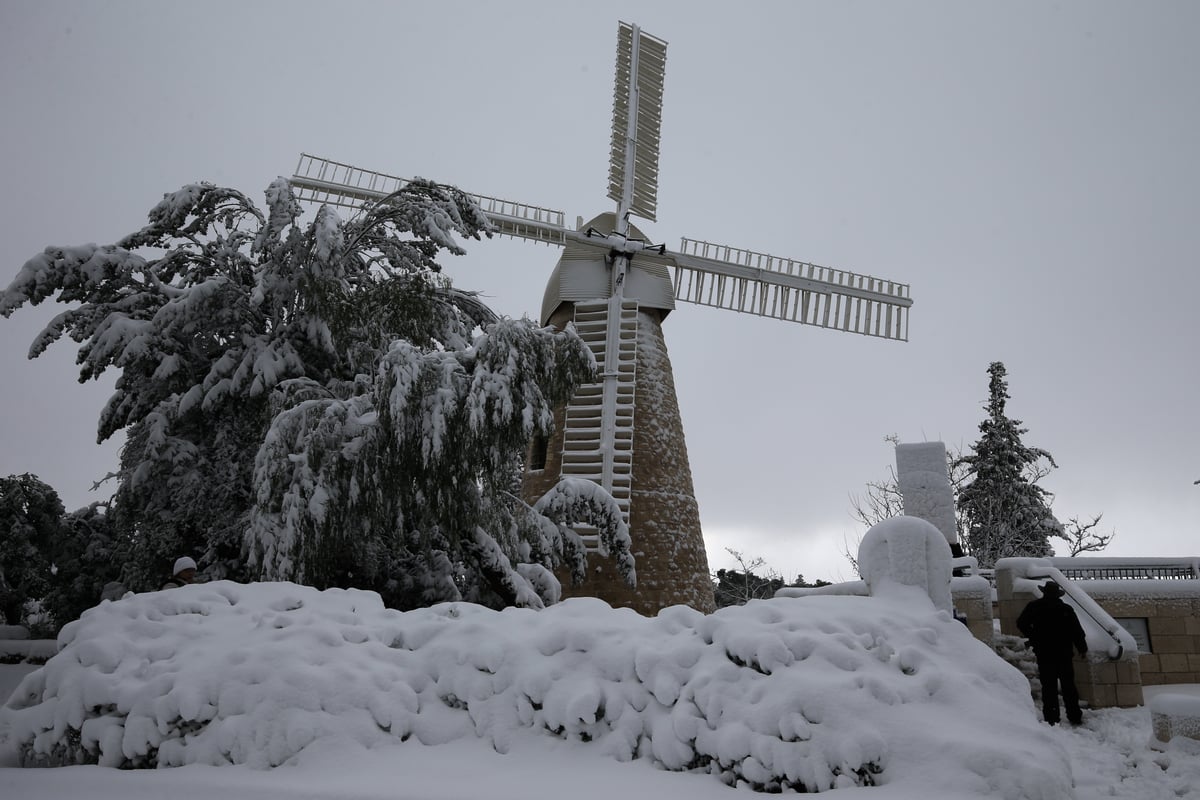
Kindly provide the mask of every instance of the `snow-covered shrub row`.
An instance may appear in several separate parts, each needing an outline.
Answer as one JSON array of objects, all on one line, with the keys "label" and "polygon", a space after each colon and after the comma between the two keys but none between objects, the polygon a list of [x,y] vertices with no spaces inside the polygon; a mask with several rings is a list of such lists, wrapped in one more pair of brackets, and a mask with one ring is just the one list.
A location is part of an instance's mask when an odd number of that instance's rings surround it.
[{"label": "snow-covered shrub row", "polygon": [[1025,679],[915,590],[887,597],[820,597],[759,601],[706,616],[680,605],[649,619],[592,599],[572,599],[543,610],[490,610],[463,602],[403,613],[386,609],[373,592],[314,589],[286,583],[248,585],[220,581],[102,603],[62,631],[60,653],[22,682],[0,715],[0,727],[27,765],[82,762],[127,767],[241,763],[264,767],[283,764],[319,738],[335,737],[367,747],[412,740],[431,746],[466,737],[483,737],[501,754],[547,735],[586,743],[620,761],[644,757],[669,770],[700,770],[762,790],[812,791],[908,779],[1031,799],[1069,795],[1071,772],[1062,749],[1038,726]]}]

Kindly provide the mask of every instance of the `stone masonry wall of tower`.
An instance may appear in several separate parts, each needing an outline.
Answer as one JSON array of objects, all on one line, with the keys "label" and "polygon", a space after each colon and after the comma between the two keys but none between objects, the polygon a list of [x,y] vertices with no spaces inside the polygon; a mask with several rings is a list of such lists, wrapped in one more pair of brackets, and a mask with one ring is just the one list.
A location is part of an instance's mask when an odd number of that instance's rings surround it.
[{"label": "stone masonry wall of tower", "polygon": [[[572,588],[568,572],[560,571],[565,596],[597,596],[615,607],[628,607],[649,616],[668,606],[684,604],[706,613],[715,610],[711,582],[674,383],[658,310],[642,310],[638,318],[637,385],[635,397],[633,477],[630,511],[631,547],[637,561],[638,586],[634,590],[626,586],[611,561],[596,554],[589,554],[588,580]],[[556,431],[549,443],[545,469],[524,474],[522,490],[525,500],[533,502],[552,486],[560,475],[564,411],[555,414]],[[560,327],[572,318],[573,308],[564,304],[549,322]]]}]

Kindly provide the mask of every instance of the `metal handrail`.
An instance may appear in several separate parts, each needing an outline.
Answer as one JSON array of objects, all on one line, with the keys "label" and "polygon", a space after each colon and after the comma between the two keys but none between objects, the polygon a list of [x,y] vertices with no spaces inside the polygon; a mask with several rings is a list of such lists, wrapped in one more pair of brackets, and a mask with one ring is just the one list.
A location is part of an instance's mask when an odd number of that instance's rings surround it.
[{"label": "metal handrail", "polygon": [[1200,579],[1200,558],[1122,558],[1088,557],[1084,558],[1049,558],[1048,562],[1066,576],[1074,580],[1189,580]]}]

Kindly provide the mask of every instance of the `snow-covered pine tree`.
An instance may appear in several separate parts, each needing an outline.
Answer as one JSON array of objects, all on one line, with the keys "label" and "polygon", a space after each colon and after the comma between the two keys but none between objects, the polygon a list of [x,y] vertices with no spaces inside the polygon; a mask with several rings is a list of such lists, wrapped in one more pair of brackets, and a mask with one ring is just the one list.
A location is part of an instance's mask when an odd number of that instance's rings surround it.
[{"label": "snow-covered pine tree", "polygon": [[43,610],[49,613],[53,629],[57,629],[78,618],[86,610],[98,604],[109,587],[111,600],[123,593],[117,586],[121,570],[121,561],[115,557],[116,550],[110,518],[103,504],[96,503],[66,514],[61,518],[58,532],[49,552],[54,564],[53,574],[48,577],[48,589],[42,601]]},{"label": "snow-covered pine tree", "polygon": [[985,567],[991,567],[1000,558],[1016,556],[1043,557],[1054,554],[1049,539],[1063,536],[1063,528],[1050,510],[1052,495],[1036,483],[1056,465],[1048,451],[1026,446],[1020,437],[1026,432],[1019,420],[1009,419],[1004,411],[1009,398],[1004,363],[994,361],[989,367],[989,399],[986,407],[988,415],[980,425],[981,436],[961,460],[967,471],[967,481],[958,490],[958,511],[963,522],[967,549]]},{"label": "snow-covered pine tree", "polygon": [[31,473],[0,478],[0,624],[21,624],[25,601],[40,599],[46,591],[50,574],[48,553],[58,534],[64,509],[55,490]]},{"label": "snow-covered pine tree", "polygon": [[476,204],[460,191],[419,180],[345,223],[327,206],[305,227],[287,180],[279,179],[267,189],[267,216],[240,192],[203,183],[185,186],[151,209],[148,226],[113,245],[49,249],[28,262],[0,298],[0,315],[49,298],[76,305],[55,318],[30,347],[33,358],[65,333],[80,344],[81,381],[117,369],[116,391],[100,417],[99,439],[127,429],[112,518],[128,561],[125,579],[132,588],[150,588],[177,554],[199,555],[209,577],[292,579],[323,586],[375,588],[399,608],[459,597],[494,604],[539,605],[558,596],[551,568],[564,559],[582,576],[583,546],[561,520],[595,518],[630,582],[635,579],[627,531],[611,498],[565,484],[551,493],[544,512],[524,505],[513,490],[525,444],[533,435],[549,433],[553,408],[596,368],[589,350],[573,332],[541,329],[527,320],[498,319],[470,293],[457,291],[439,274],[438,253],[462,254],[456,235],[477,239],[489,226]]}]

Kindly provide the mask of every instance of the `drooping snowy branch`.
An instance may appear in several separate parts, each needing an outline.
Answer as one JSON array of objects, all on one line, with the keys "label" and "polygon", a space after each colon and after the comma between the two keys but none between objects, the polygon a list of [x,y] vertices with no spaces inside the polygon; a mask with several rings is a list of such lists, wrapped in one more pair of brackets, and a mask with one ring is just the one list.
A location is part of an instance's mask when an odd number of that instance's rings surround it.
[{"label": "drooping snowy branch", "polygon": [[[583,551],[577,537],[510,494],[508,480],[532,434],[550,432],[552,410],[572,389],[571,375],[584,376],[593,368],[591,353],[575,335],[538,328],[528,321],[500,320],[462,351],[422,349],[404,340],[393,341],[369,385],[361,381],[351,398],[321,397],[300,402],[276,415],[256,461],[257,501],[248,538],[253,566],[266,578],[328,582],[331,559],[316,553],[346,552],[364,541],[391,541],[400,551],[442,553],[448,568],[456,569],[485,590],[470,595],[478,599],[495,595],[502,603],[537,607],[557,599],[560,590],[548,569],[565,561],[582,578]],[[594,485],[566,485],[558,509],[578,512],[579,521],[598,519],[623,571],[633,576],[628,535],[612,498]],[[414,587],[444,584],[444,580],[422,575],[411,559],[384,569],[403,571]]]},{"label": "drooping snowy branch", "polygon": [[575,478],[565,478],[535,503],[534,509],[558,524],[565,537],[568,524],[588,524],[596,527],[599,535],[599,550],[602,555],[610,555],[616,560],[619,572],[629,586],[636,587],[636,572],[634,560],[630,550],[631,541],[628,528],[622,518],[620,509],[613,497],[592,481]]}]

